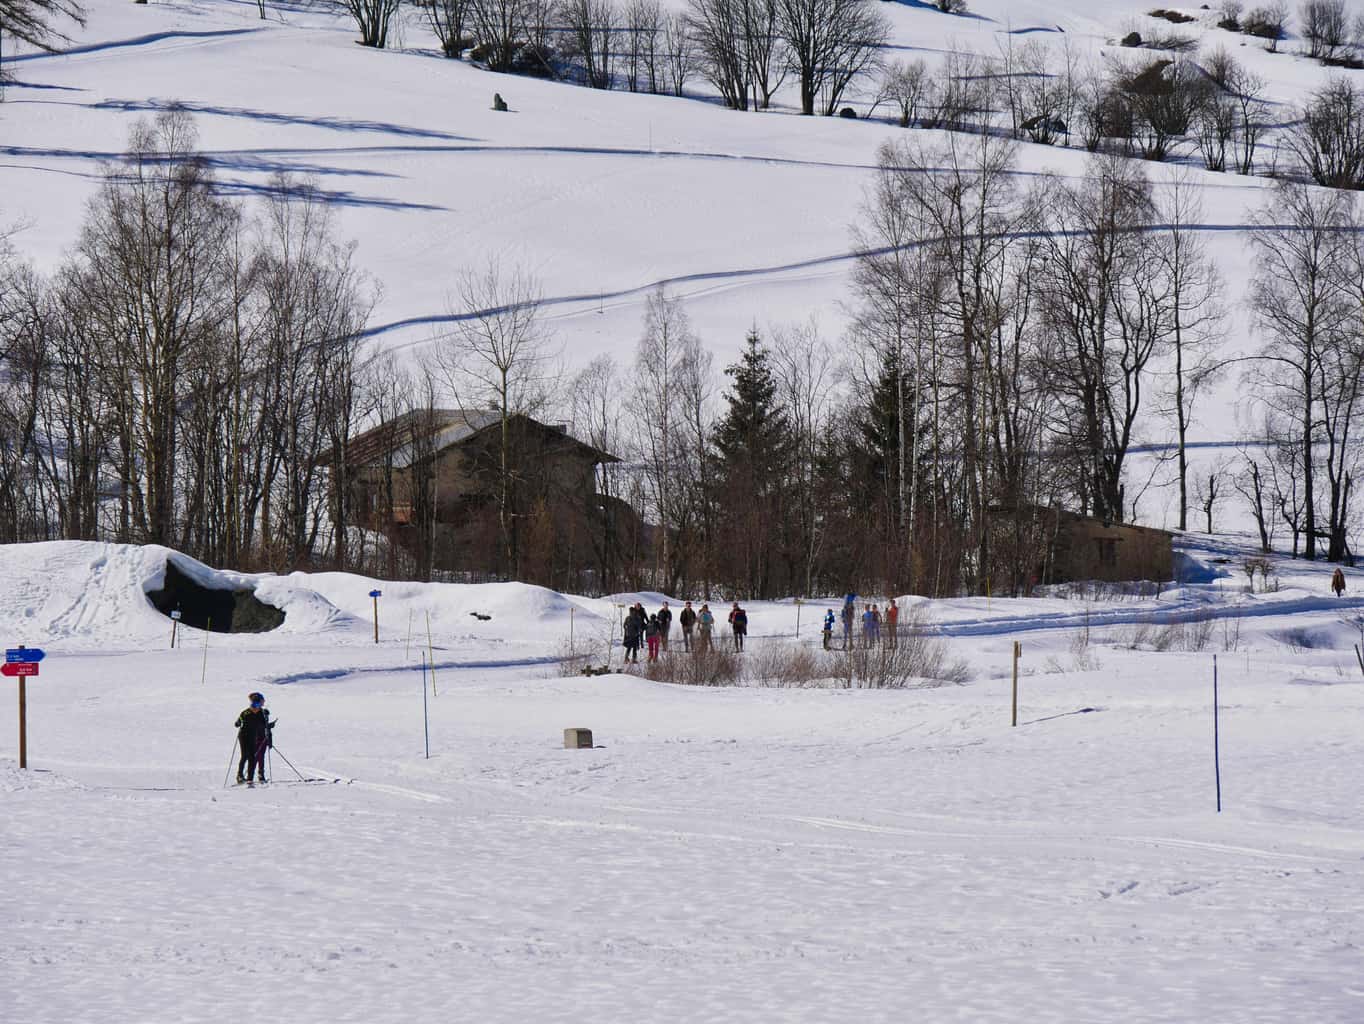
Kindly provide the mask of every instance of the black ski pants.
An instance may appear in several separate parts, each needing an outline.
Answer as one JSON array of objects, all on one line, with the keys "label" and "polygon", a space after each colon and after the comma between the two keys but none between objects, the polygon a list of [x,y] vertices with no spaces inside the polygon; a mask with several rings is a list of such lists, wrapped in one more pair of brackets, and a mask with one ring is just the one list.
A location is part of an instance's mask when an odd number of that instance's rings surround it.
[{"label": "black ski pants", "polygon": [[237,778],[254,781],[258,774],[261,781],[265,781],[265,756],[267,748],[266,740],[246,737],[240,737],[239,742],[241,750],[241,756],[237,772]]}]

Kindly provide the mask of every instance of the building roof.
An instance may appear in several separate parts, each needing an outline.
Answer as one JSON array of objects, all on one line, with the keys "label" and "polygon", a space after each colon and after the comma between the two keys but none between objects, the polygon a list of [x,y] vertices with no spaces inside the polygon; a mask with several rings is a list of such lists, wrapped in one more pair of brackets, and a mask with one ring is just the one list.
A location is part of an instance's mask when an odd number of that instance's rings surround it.
[{"label": "building roof", "polygon": [[[435,451],[441,452],[464,443],[501,422],[501,414],[498,410],[482,409],[462,410],[433,408],[414,410],[350,439],[347,443],[345,455],[347,464],[353,468],[370,464],[391,451],[394,468],[406,468],[412,461],[412,435],[415,430],[433,430]],[[566,424],[547,424],[521,414],[513,414],[512,419],[526,422],[541,430],[561,435],[570,445],[591,452],[598,462],[612,463],[621,461],[617,457],[585,443],[570,435]]]}]

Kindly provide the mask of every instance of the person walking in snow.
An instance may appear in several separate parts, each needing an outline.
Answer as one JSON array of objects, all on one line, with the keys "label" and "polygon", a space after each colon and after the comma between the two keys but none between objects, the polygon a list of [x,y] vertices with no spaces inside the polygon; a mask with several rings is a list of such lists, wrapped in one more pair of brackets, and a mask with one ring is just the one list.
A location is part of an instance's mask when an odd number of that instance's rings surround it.
[{"label": "person walking in snow", "polygon": [[714,624],[714,615],[710,610],[707,603],[703,603],[697,620],[699,629],[698,650],[707,651],[711,650],[711,641]]},{"label": "person walking in snow", "polygon": [[236,776],[236,783],[266,782],[264,761],[267,751],[271,745],[271,725],[268,710],[264,707],[265,699],[262,693],[252,692],[249,696],[249,706],[240,713],[235,722],[241,754]]},{"label": "person walking in snow", "polygon": [[841,614],[843,629],[843,646],[845,650],[850,649],[852,645],[855,611],[855,595],[850,593],[846,597]]},{"label": "person walking in snow", "polygon": [[647,646],[647,661],[651,663],[658,661],[661,635],[661,628],[658,615],[654,614],[649,617],[645,627],[645,635]]},{"label": "person walking in snow", "polygon": [[729,615],[728,620],[732,628],[734,648],[735,652],[743,652],[744,644],[747,631],[747,615],[745,610],[740,607],[739,602],[735,602]]},{"label": "person walking in snow", "polygon": [[898,628],[899,608],[898,603],[893,599],[886,612],[887,637],[889,646],[893,648],[897,646],[898,642]]},{"label": "person walking in snow", "polygon": [[660,631],[660,642],[662,651],[666,652],[668,648],[670,629],[673,616],[671,610],[667,601],[665,600],[657,615]]},{"label": "person walking in snow", "polygon": [[836,619],[835,613],[832,609],[828,609],[824,618],[823,623],[822,637],[824,650],[830,650],[833,631]]},{"label": "person walking in snow", "polygon": [[879,644],[881,631],[881,613],[877,604],[871,605],[872,619],[872,640],[873,644]]},{"label": "person walking in snow", "polygon": [[863,640],[865,647],[870,647],[873,639],[873,619],[871,605],[864,605],[864,611],[861,618]]},{"label": "person walking in snow", "polygon": [[679,623],[681,627],[684,643],[684,650],[691,651],[692,632],[697,620],[697,613],[693,610],[691,601],[686,601],[684,607],[679,616]]},{"label": "person walking in snow", "polygon": [[623,644],[626,663],[638,663],[638,655],[643,629],[640,619],[635,608],[631,608],[625,618],[623,628]]},{"label": "person walking in snow", "polygon": [[1330,585],[1332,590],[1337,597],[1342,597],[1346,589],[1346,583],[1344,574],[1342,569],[1337,567],[1333,574]]}]

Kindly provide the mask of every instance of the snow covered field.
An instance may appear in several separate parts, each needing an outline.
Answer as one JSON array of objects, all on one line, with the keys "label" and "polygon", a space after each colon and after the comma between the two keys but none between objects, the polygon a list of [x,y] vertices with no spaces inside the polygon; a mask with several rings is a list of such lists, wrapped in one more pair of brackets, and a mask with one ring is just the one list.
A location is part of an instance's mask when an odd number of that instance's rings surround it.
[{"label": "snow covered field", "polygon": [[[372,643],[368,580],[341,574],[260,578],[257,593],[288,616],[276,633],[233,637],[184,630],[184,647],[168,650],[170,624],[144,598],[165,566],[166,550],[77,543],[0,547],[0,641],[42,646],[50,655],[28,687],[30,771],[18,770],[13,681],[0,685],[0,1021],[26,1024],[222,1022],[782,1021],[1353,1022],[1364,1020],[1364,681],[1351,646],[1360,642],[1364,573],[1349,570],[1346,600],[1329,598],[1329,568],[1277,560],[1278,591],[1245,594],[1244,543],[1189,539],[1182,585],[1153,597],[943,601],[929,610],[969,682],[896,691],[677,687],[623,675],[559,679],[555,665],[571,627],[579,643],[609,636],[619,602],[582,599],[517,584],[464,587],[383,582],[381,644]],[[603,352],[630,361],[648,289],[667,281],[722,366],[751,324],[793,324],[813,315],[836,338],[846,317],[853,222],[880,143],[903,134],[888,123],[727,112],[697,91],[681,101],[498,76],[433,56],[429,34],[413,20],[391,53],[357,48],[352,26],[326,11],[223,0],[90,1],[91,22],[66,55],[19,55],[0,110],[0,225],[20,224],[13,243],[44,272],[60,265],[106,162],[122,151],[131,122],[179,100],[191,109],[218,178],[242,196],[259,192],[279,170],[316,177],[362,265],[384,284],[375,342],[420,358],[458,271],[499,252],[538,273],[572,368]],[[934,57],[957,47],[992,53],[1008,35],[1065,41],[1096,58],[1150,6],[1125,1],[972,0],[972,17],[951,18],[911,0],[887,5],[898,55]],[[1193,172],[1204,196],[1204,226],[1237,307],[1249,272],[1245,216],[1264,201],[1265,180]],[[311,783],[276,758],[270,787],[224,788],[235,755],[232,721],[256,688],[279,720],[278,748]],[[1317,65],[1193,25],[1262,75],[1282,111],[1325,78]],[[1194,440],[1226,442],[1255,403],[1230,375],[1195,427]],[[790,642],[798,613],[790,602],[749,605],[754,647]],[[1023,146],[1019,174],[1081,174],[1082,152]],[[1214,653],[1221,673],[1223,813],[1214,812],[1211,691]],[[428,695],[431,758],[424,757],[421,653],[429,613],[437,677]],[[1009,652],[1023,642],[1020,726],[1009,728]],[[591,727],[596,749],[563,750],[563,728]],[[1227,352],[1257,345],[1238,312]],[[822,604],[801,609],[801,639],[812,643]],[[204,580],[250,582],[183,562]],[[1170,522],[1154,494],[1145,520]],[[489,110],[496,89],[513,109]]]},{"label": "snow covered field", "polygon": [[[697,1021],[1358,1021],[1364,1013],[1364,807],[1360,796],[1364,681],[1351,650],[1364,608],[1364,573],[1352,572],[1345,601],[1328,599],[1326,570],[1280,563],[1278,593],[1246,595],[1234,543],[1191,548],[1184,587],[1142,600],[944,601],[933,607],[954,653],[973,665],[969,683],[898,691],[680,687],[623,676],[559,679],[550,664],[573,619],[580,638],[614,607],[522,586],[383,585],[381,645],[372,644],[368,580],[336,574],[267,578],[257,592],[290,616],[275,634],[209,637],[192,629],[169,651],[169,623],[140,596],[157,581],[165,550],[53,543],[0,549],[0,638],[46,647],[49,656],[29,688],[29,772],[17,770],[13,681],[0,694],[0,848],[7,882],[0,900],[0,1005],[7,1022],[88,1022],[526,1020]],[[223,788],[234,736],[231,723],[250,689],[263,689],[277,719],[279,750],[308,777],[340,781],[302,784],[278,757],[271,787]],[[1139,641],[1134,622],[1197,606],[1215,616],[1203,651],[1158,654]],[[755,647],[794,633],[793,605],[749,605]],[[1214,813],[1211,698],[1213,653],[1219,658],[1224,813]],[[423,757],[421,639],[429,610],[438,674],[429,702],[431,758]],[[1024,642],[1019,728],[1009,728],[1009,646]],[[592,727],[595,750],[562,750],[563,728]],[[813,642],[814,602],[802,609],[802,638]],[[406,646],[409,609],[419,637]]]}]

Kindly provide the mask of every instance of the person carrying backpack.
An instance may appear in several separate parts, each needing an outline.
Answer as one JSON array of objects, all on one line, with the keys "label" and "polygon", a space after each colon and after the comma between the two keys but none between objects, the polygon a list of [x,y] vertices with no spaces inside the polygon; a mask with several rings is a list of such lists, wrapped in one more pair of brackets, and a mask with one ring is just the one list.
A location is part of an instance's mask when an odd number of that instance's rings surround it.
[{"label": "person carrying backpack", "polygon": [[265,760],[266,752],[272,744],[271,725],[268,711],[264,706],[265,699],[262,693],[252,692],[249,696],[249,706],[240,713],[235,722],[241,753],[235,782],[254,784],[258,776],[260,782],[265,783]]},{"label": "person carrying backpack", "polygon": [[664,601],[661,608],[657,614],[658,623],[660,628],[660,639],[661,649],[666,652],[668,649],[669,635],[673,616],[667,601]]},{"label": "person carrying backpack", "polygon": [[654,614],[649,617],[645,627],[645,636],[648,650],[647,661],[651,663],[658,660],[661,636],[661,627],[658,615]]},{"label": "person carrying backpack", "polygon": [[625,618],[624,623],[623,644],[626,663],[638,663],[638,654],[643,630],[640,618],[636,613],[635,609],[631,608]]},{"label": "person carrying backpack", "polygon": [[684,649],[690,652],[692,632],[697,620],[697,613],[693,610],[691,601],[686,601],[684,607],[679,616],[679,623],[681,627],[684,641]]},{"label": "person carrying backpack", "polygon": [[744,644],[747,631],[747,612],[735,601],[728,618],[732,629],[734,649],[738,653],[744,651]]}]

